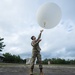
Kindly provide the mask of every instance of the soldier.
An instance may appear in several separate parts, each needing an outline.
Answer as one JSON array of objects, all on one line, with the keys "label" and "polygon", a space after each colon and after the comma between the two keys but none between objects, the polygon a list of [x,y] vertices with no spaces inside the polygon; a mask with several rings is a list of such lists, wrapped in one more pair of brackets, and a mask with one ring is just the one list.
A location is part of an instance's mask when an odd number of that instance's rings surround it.
[{"label": "soldier", "polygon": [[41,56],[40,52],[41,48],[39,46],[40,41],[41,43],[41,38],[40,40],[41,36],[41,35],[43,31],[44,30],[41,30],[39,35],[37,39],[35,38],[37,37],[33,36],[31,37],[32,41],[31,43],[32,47],[33,47],[32,52],[31,64],[31,68],[30,75],[33,75],[34,64],[36,57],[37,59],[37,60],[39,63],[40,75],[43,75],[42,69],[43,69],[41,62]]}]

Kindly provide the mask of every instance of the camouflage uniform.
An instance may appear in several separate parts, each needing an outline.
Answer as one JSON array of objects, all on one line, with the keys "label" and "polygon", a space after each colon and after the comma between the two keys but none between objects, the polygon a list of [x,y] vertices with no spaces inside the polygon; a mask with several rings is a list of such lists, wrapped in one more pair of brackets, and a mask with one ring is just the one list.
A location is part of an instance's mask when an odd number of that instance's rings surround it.
[{"label": "camouflage uniform", "polygon": [[37,40],[33,41],[32,41],[31,45],[33,46],[32,52],[31,65],[31,69],[35,68],[34,67],[34,63],[37,57],[37,61],[39,62],[39,68],[42,69],[41,59],[41,55],[40,52],[41,48],[39,46],[39,41],[38,41],[41,37],[41,33],[40,33]]}]

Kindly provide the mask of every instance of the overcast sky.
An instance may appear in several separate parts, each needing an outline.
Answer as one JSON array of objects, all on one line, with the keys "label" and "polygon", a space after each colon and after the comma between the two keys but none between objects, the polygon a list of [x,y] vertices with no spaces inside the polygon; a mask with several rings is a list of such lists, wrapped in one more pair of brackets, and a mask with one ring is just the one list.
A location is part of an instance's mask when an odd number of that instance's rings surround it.
[{"label": "overcast sky", "polygon": [[46,2],[53,2],[59,5],[62,11],[62,17],[60,22],[55,28],[49,29],[45,29],[42,35],[42,42],[40,43],[41,49],[42,47],[41,54],[43,59],[46,58],[60,58],[71,59],[75,59],[75,0],[0,0],[0,37],[3,37],[4,39],[4,44],[7,46],[3,49],[2,53],[4,53],[8,52],[12,54],[20,55],[22,59],[23,58],[30,58],[31,56],[32,49],[31,42],[31,36],[34,35],[37,37],[40,31],[40,29],[42,29],[38,24],[36,20],[36,13],[39,7]]}]

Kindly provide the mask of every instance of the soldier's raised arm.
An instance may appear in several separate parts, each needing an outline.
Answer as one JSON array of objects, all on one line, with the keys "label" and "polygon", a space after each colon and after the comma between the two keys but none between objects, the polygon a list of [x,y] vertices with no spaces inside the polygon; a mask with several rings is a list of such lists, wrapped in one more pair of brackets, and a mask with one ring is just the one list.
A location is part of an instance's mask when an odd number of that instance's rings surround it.
[{"label": "soldier's raised arm", "polygon": [[41,40],[37,40],[37,42],[36,40],[32,41],[31,45],[33,46],[33,47],[37,45]]},{"label": "soldier's raised arm", "polygon": [[37,42],[41,37],[41,33],[42,35],[43,30],[41,30],[39,35],[37,39]]}]

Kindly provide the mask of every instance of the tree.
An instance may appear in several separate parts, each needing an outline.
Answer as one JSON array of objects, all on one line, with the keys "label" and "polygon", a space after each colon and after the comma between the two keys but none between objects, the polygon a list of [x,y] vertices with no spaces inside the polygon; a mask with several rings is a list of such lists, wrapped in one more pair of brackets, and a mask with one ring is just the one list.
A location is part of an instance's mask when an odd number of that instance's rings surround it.
[{"label": "tree", "polygon": [[0,51],[2,51],[2,50],[5,46],[3,43],[5,42],[1,42],[5,39],[0,37]]},{"label": "tree", "polygon": [[42,63],[44,64],[48,64],[48,59],[47,58],[43,60]]},{"label": "tree", "polygon": [[3,54],[5,58],[4,59],[3,61],[8,63],[9,61],[9,63],[13,62],[14,58],[11,57],[13,56],[9,53],[4,53],[6,54]]},{"label": "tree", "polygon": [[4,59],[3,61],[7,63],[22,63],[23,61],[19,55],[17,56],[18,55],[13,55],[9,53],[4,53],[6,54],[3,54],[5,58]]}]

